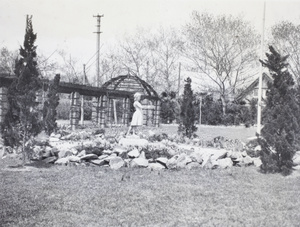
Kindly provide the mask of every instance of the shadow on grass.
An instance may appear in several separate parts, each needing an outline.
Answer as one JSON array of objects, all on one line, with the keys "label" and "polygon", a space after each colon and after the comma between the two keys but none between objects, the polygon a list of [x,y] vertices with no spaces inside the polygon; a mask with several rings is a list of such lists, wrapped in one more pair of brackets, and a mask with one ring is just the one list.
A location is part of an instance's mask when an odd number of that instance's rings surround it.
[{"label": "shadow on grass", "polygon": [[47,163],[43,161],[39,160],[34,160],[36,161],[31,161],[31,163],[28,163],[23,166],[28,167],[43,168],[49,168],[53,167],[53,164]]}]

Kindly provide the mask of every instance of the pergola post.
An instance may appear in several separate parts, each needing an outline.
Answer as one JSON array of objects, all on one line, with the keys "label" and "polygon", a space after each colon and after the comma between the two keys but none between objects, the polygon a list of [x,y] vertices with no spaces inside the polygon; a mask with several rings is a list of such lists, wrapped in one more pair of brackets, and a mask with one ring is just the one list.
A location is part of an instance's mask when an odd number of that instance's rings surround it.
[{"label": "pergola post", "polygon": [[71,129],[74,130],[76,129],[79,123],[80,111],[80,94],[78,92],[75,92],[71,93],[71,102],[70,117],[70,121]]},{"label": "pergola post", "polygon": [[148,100],[144,99],[143,101],[142,99],[143,111],[143,125],[146,126],[148,125]]},{"label": "pergola post", "polygon": [[92,122],[96,124],[100,123],[98,122],[99,114],[99,97],[93,97],[92,100]]},{"label": "pergola post", "polygon": [[8,108],[7,92],[7,88],[5,87],[0,87],[0,123],[3,123],[4,122],[4,118],[7,112]]},{"label": "pergola post", "polygon": [[159,127],[160,123],[160,112],[161,106],[160,106],[161,104],[159,100],[156,101],[155,110],[155,117],[154,115],[155,119],[155,127]]},{"label": "pergola post", "polygon": [[106,124],[105,125],[106,121],[107,105],[107,96],[103,95],[105,96],[101,96],[100,101],[101,99],[100,105],[100,110],[99,108],[100,112],[99,110],[100,114],[100,128],[105,128]]},{"label": "pergola post", "polygon": [[124,113],[125,111],[125,115],[124,119],[125,117],[125,123],[124,121],[125,125],[128,125],[129,123],[129,117],[130,107],[129,98],[125,98],[125,108]]}]

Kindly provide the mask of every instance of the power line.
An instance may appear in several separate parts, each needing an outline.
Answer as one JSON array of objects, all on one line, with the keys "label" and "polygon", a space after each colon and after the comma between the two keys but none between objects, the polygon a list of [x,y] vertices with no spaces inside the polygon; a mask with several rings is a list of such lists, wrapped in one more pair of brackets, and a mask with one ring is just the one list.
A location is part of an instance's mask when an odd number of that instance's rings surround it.
[{"label": "power line", "polygon": [[56,49],[55,51],[51,53],[49,57],[47,57],[42,63],[41,61],[42,64],[48,61],[51,56],[58,50]]},{"label": "power line", "polygon": [[94,58],[98,52],[97,50],[94,55],[85,63],[85,65],[89,65],[87,64],[91,61],[90,60]]}]

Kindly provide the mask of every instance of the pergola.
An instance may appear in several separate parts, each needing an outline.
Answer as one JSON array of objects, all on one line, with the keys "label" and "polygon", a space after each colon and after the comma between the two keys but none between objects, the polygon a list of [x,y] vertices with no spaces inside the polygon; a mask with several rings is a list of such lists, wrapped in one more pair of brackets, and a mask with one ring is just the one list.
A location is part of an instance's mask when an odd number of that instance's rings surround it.
[{"label": "pergola", "polygon": [[[119,125],[128,125],[131,119],[133,111],[133,97],[134,93],[138,92],[142,94],[142,98],[141,102],[144,107],[143,109],[144,119],[143,125],[155,126],[158,127],[160,120],[160,100],[158,95],[156,91],[146,82],[135,75],[126,74],[128,75],[121,75],[110,80],[103,84],[101,88],[105,90],[114,91],[113,94],[118,94],[124,92],[130,92],[130,96],[122,96],[110,94],[102,95],[96,101],[93,109],[97,109],[101,111],[94,111],[92,117],[94,121],[98,121],[95,119],[100,119],[100,126],[104,127],[108,126]],[[103,120],[103,116],[99,118],[100,113],[105,116]]]},{"label": "pergola", "polygon": [[[92,117],[92,121],[97,124],[102,128],[117,125],[128,125],[131,119],[133,111],[133,97],[134,93],[139,92],[142,94],[142,101],[141,101],[145,108],[143,109],[144,119],[144,125],[159,126],[160,118],[160,100],[155,90],[143,80],[136,76],[128,74],[116,77],[103,84],[101,88],[97,87],[63,82],[59,82],[58,92],[63,93],[70,94],[71,103],[70,112],[70,123],[73,129],[74,129],[78,126],[80,115],[83,115],[81,105],[80,97],[81,95],[93,97]],[[0,74],[0,122],[2,122],[7,110],[7,88],[16,77],[14,75],[4,74]],[[47,80],[43,80],[43,90],[47,89],[51,81]]]}]

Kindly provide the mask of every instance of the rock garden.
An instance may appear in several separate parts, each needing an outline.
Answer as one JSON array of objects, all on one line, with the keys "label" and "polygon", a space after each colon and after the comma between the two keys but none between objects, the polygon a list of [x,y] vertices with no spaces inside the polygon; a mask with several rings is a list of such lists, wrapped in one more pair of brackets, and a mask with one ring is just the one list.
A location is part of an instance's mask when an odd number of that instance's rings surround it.
[{"label": "rock garden", "polygon": [[[203,168],[212,169],[221,168],[244,167],[254,165],[258,167],[262,164],[259,155],[260,147],[254,139],[246,144],[238,140],[232,140],[220,136],[208,141],[204,141],[199,138],[188,139],[175,134],[169,136],[165,133],[146,130],[138,135],[125,136],[123,132],[109,133],[105,133],[105,129],[99,129],[79,130],[73,131],[65,127],[48,136],[43,132],[38,135],[27,144],[32,161],[41,161],[47,163],[52,163],[58,165],[95,166],[108,167],[112,169],[127,168],[148,168],[152,170],[173,169],[186,169]],[[4,156],[17,152],[7,147]]]}]

